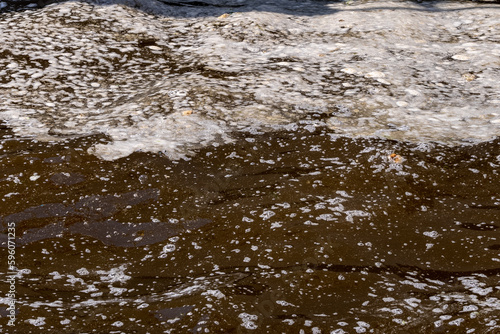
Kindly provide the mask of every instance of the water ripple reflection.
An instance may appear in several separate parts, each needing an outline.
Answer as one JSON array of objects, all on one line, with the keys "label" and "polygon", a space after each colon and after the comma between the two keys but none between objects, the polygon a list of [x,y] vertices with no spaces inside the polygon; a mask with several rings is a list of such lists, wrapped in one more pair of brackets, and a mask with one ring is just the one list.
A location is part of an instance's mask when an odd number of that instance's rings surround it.
[{"label": "water ripple reflection", "polygon": [[[302,128],[271,133],[243,134],[233,143],[202,148],[190,159],[172,161],[160,154],[138,152],[116,161],[103,161],[87,153],[87,149],[104,138],[93,136],[48,144],[26,139],[13,140],[5,128],[2,141],[0,188],[2,233],[10,221],[16,224],[17,238],[19,333],[46,331],[132,332],[145,333],[156,327],[158,333],[178,333],[198,331],[239,332],[421,333],[426,332],[473,333],[495,333],[499,328],[500,261],[498,235],[500,200],[498,193],[500,142],[496,140],[475,145],[451,147],[434,143],[416,144],[371,138],[355,139],[338,136],[325,128]],[[83,182],[53,182],[54,175],[77,175]],[[1,235],[2,253],[6,252],[7,233]],[[6,279],[1,279],[2,290],[7,287]]]}]

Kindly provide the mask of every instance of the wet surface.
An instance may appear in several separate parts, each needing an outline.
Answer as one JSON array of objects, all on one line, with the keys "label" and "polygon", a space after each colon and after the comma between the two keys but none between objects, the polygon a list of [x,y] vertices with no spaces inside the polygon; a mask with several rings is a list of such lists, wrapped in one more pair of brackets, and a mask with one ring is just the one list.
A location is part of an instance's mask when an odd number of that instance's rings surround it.
[{"label": "wet surface", "polygon": [[15,225],[17,326],[7,327],[9,281],[6,261],[0,265],[0,333],[498,333],[500,329],[500,106],[499,44],[500,6],[494,2],[298,1],[124,1],[0,3],[0,259],[8,259],[9,227]]},{"label": "wet surface", "polygon": [[[467,146],[449,147],[437,144],[414,144],[389,140],[339,137],[326,128],[311,129],[304,123],[293,130],[245,135],[231,144],[204,148],[188,160],[171,161],[162,154],[138,153],[109,163],[87,153],[87,148],[105,137],[88,137],[49,144],[12,138],[7,129],[2,130],[1,221],[4,232],[7,222],[16,222],[17,250],[18,321],[12,333],[47,332],[99,333],[266,332],[318,332],[428,333],[494,333],[499,330],[500,290],[499,218],[500,140]],[[6,254],[4,233],[1,251]]]},{"label": "wet surface", "polygon": [[0,22],[0,38],[3,42],[0,51],[0,119],[6,120],[19,136],[31,135],[43,141],[105,132],[113,141],[91,147],[91,153],[110,161],[136,151],[164,152],[174,159],[188,156],[201,146],[230,142],[237,132],[250,129],[273,130],[316,115],[316,124],[327,126],[337,133],[355,136],[372,136],[411,141],[438,141],[450,144],[491,140],[500,133],[500,82],[499,78],[500,52],[498,32],[500,28],[500,5],[494,3],[365,1],[343,2],[315,1],[225,1],[222,7],[175,1],[167,2],[144,0],[132,2],[112,1],[55,3],[36,10],[3,12]]}]

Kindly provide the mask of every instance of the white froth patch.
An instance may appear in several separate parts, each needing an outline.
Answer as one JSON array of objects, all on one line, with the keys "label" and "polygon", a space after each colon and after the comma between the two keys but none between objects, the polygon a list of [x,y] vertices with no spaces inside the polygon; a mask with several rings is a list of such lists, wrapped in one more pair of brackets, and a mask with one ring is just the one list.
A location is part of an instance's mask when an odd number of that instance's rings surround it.
[{"label": "white froth patch", "polygon": [[126,267],[125,265],[121,265],[121,266],[117,268],[113,268],[108,271],[102,270],[97,271],[97,275],[101,275],[100,279],[105,282],[111,283],[118,282],[124,283],[130,279],[131,279],[131,276],[125,274]]},{"label": "white froth patch", "polygon": [[440,234],[436,231],[426,231],[422,233],[422,234],[426,236],[434,239],[439,237],[442,234]]},{"label": "white froth patch", "polygon": [[124,324],[124,323],[120,321],[117,321],[113,323],[112,326],[118,327],[122,327]]},{"label": "white froth patch", "polygon": [[229,142],[230,138],[226,135],[227,129],[223,122],[205,119],[201,116],[194,114],[185,116],[179,113],[175,113],[167,116],[156,115],[148,119],[142,120],[133,126],[128,128],[120,127],[111,128],[106,133],[114,140],[108,144],[97,144],[88,151],[105,160],[113,160],[127,156],[136,151],[149,152],[162,152],[172,159],[176,159],[185,158],[189,151],[189,147],[195,148],[208,145],[218,140]]},{"label": "white froth patch", "polygon": [[223,293],[219,290],[208,290],[205,292],[201,294],[203,295],[216,297],[218,299],[222,299],[226,297],[224,293]]},{"label": "white froth patch", "polygon": [[242,322],[242,325],[244,328],[252,330],[257,329],[258,326],[255,323],[256,320],[258,320],[258,316],[254,314],[249,314],[245,312],[238,315]]},{"label": "white froth patch", "polygon": [[40,327],[44,325],[45,325],[45,317],[38,317],[35,319],[28,319],[27,322],[32,325],[35,326]]},{"label": "white froth patch", "polygon": [[89,271],[85,268],[81,268],[76,271],[79,275],[88,275],[89,273]]},{"label": "white froth patch", "polygon": [[[388,8],[398,8],[398,16],[391,10],[371,10],[381,3],[357,2],[355,6],[316,3],[296,4],[297,15],[284,14],[289,5],[286,0],[266,4],[273,10],[264,10],[259,2],[248,2],[244,12],[231,14],[221,22],[209,6],[195,9],[200,17],[185,19],[177,18],[193,15],[193,7],[164,6],[160,1],[137,0],[133,4],[144,10],[164,16],[160,18],[126,6],[111,5],[103,6],[75,1],[54,4],[35,11],[15,12],[0,21],[0,39],[13,56],[0,58],[4,93],[0,97],[0,119],[5,120],[17,136],[31,136],[44,140],[100,133],[107,133],[113,142],[95,145],[90,152],[103,159],[112,160],[126,156],[136,151],[163,152],[174,160],[193,154],[195,149],[217,141],[228,142],[230,128],[269,128],[275,125],[292,124],[299,118],[311,113],[330,115],[326,124],[336,132],[356,136],[379,136],[402,140],[460,143],[463,139],[488,140],[499,134],[498,107],[500,84],[494,65],[500,58],[500,49],[495,34],[498,18],[490,9],[472,4],[440,3],[434,6],[448,13],[444,17],[439,10],[424,10],[417,4],[383,1]],[[470,22],[461,16],[464,11],[451,9],[467,9],[468,17],[478,18]],[[154,40],[154,45],[140,46],[143,38]],[[111,0],[110,3],[131,3],[126,0]],[[181,116],[185,110],[195,110],[193,114]],[[456,39],[441,41],[441,35]],[[307,125],[312,131],[319,123]],[[347,113],[338,112],[337,104]],[[58,24],[46,24],[55,20]]]}]

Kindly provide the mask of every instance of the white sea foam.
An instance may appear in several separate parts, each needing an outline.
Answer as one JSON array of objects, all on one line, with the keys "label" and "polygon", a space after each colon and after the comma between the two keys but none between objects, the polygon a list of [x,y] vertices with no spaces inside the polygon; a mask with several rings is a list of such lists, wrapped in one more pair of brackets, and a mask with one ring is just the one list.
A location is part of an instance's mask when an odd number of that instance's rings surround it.
[{"label": "white sea foam", "polygon": [[[106,133],[112,142],[96,144],[90,151],[101,158],[111,160],[126,156],[135,151],[163,152],[173,159],[185,158],[198,148],[217,142],[229,142],[233,130],[266,129],[294,123],[310,114],[323,114],[326,121],[312,121],[304,126],[311,131],[326,123],[334,132],[357,136],[373,135],[405,140],[459,143],[463,140],[487,140],[500,133],[498,110],[500,81],[494,65],[500,58],[500,48],[496,36],[500,12],[466,3],[435,3],[432,11],[412,2],[356,2],[350,6],[340,3],[274,1],[270,3],[258,0],[238,1],[239,12],[219,18],[227,9],[214,6],[170,6],[159,1],[98,0],[94,3],[74,2],[57,3],[38,10],[1,14],[0,37],[5,53],[0,59],[3,93],[0,97],[0,119],[7,121],[17,135],[49,140],[99,133]],[[475,20],[466,20],[461,13],[465,11]],[[118,4],[134,5],[136,9]]]}]

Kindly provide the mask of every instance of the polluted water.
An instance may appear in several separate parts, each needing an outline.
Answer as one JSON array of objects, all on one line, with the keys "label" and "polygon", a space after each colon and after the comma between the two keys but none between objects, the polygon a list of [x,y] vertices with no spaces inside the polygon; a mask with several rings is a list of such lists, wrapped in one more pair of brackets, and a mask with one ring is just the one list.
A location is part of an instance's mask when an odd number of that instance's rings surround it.
[{"label": "polluted water", "polygon": [[499,333],[500,329],[500,6],[497,1],[331,1],[191,0],[29,1],[0,1],[0,303],[0,333]]}]

